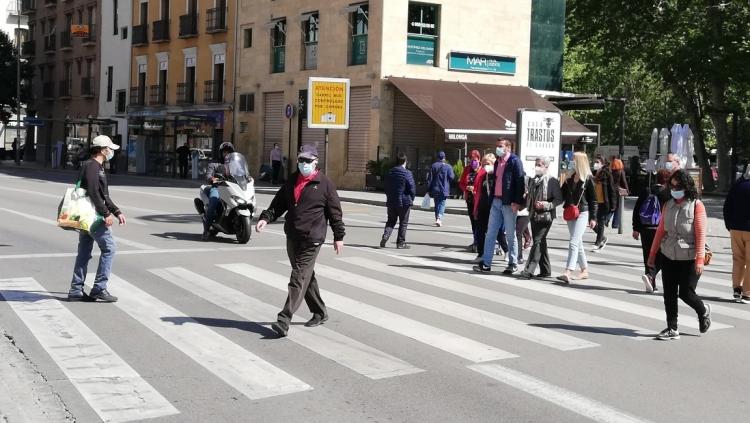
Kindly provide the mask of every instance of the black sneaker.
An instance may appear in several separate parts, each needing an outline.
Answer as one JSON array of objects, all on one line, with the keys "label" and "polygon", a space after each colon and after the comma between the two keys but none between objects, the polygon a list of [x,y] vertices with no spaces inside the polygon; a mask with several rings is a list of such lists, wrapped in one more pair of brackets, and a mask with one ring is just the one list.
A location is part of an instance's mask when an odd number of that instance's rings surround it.
[{"label": "black sneaker", "polygon": [[106,289],[98,292],[89,294],[92,300],[97,300],[105,302],[114,302],[118,301],[118,297],[111,295]]},{"label": "black sneaker", "polygon": [[201,240],[203,241],[207,241],[209,240],[211,235],[209,231],[204,231],[201,236]]},{"label": "black sneaker", "polygon": [[547,278],[552,276],[551,273],[541,273],[536,277],[543,278]]},{"label": "black sneaker", "polygon": [[411,246],[405,243],[400,243],[402,244],[397,244],[397,249],[410,249],[411,247]]},{"label": "black sneaker", "polygon": [[520,273],[520,277],[524,279],[528,279],[529,280],[534,278],[534,275],[533,275],[529,272],[525,270]]},{"label": "black sneaker", "polygon": [[382,238],[379,245],[380,245],[380,248],[385,248],[386,246],[387,240],[389,239],[385,238]]},{"label": "black sneaker", "polygon": [[706,304],[706,313],[702,316],[699,317],[699,327],[700,333],[704,333],[707,332],[711,325],[711,306],[710,304]]},{"label": "black sneaker", "polygon": [[480,273],[484,273],[491,272],[491,266],[487,266],[482,262],[477,265],[473,266],[473,270],[476,272]]},{"label": "black sneaker", "polygon": [[80,295],[68,295],[67,300],[69,302],[81,302],[81,301],[85,302],[89,302],[96,301],[93,299],[88,295],[85,292]]},{"label": "black sneaker", "polygon": [[733,289],[733,297],[736,302],[743,302],[741,301],[742,293],[742,288],[740,287],[736,287],[734,288]]},{"label": "black sneaker", "polygon": [[608,241],[608,238],[606,237],[604,237],[600,243],[598,247],[600,251],[604,249]]},{"label": "black sneaker", "polygon": [[680,338],[680,334],[679,333],[676,329],[666,328],[661,332],[657,335],[655,339],[660,340],[676,340]]},{"label": "black sneaker", "polygon": [[279,321],[275,322],[271,325],[271,326],[273,330],[277,333],[279,337],[286,337],[289,329],[289,325],[284,322]]},{"label": "black sneaker", "polygon": [[518,269],[516,265],[509,265],[502,273],[505,275],[511,275],[517,271]]},{"label": "black sneaker", "polygon": [[306,327],[314,327],[318,326],[322,324],[328,320],[328,315],[326,314],[327,315],[314,314],[312,318],[303,325]]}]

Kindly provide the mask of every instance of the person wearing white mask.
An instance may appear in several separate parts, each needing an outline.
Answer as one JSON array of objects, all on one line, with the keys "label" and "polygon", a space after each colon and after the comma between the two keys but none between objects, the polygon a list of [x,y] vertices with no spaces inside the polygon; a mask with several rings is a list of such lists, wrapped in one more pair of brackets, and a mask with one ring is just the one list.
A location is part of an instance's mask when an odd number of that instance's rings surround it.
[{"label": "person wearing white mask", "polygon": [[[494,166],[496,159],[495,154],[487,154],[481,160],[481,164],[474,181],[474,204],[473,211],[476,227],[477,256],[474,262],[479,264],[483,259],[484,250],[491,205],[494,197],[494,186],[495,182],[494,173]],[[496,238],[500,244],[500,247],[507,251],[504,233],[500,232]]]},{"label": "person wearing white mask", "polygon": [[298,171],[289,178],[276,194],[268,208],[261,213],[256,228],[256,232],[262,232],[267,224],[276,220],[285,214],[284,231],[287,238],[287,253],[292,269],[288,290],[288,296],[284,306],[272,328],[281,338],[287,335],[293,315],[301,305],[302,301],[306,302],[313,316],[304,326],[313,327],[322,324],[328,320],[327,309],[321,297],[314,271],[315,262],[321,247],[325,241],[327,230],[326,225],[329,224],[333,232],[333,246],[336,254],[342,254],[345,231],[340,202],[335,185],[327,176],[317,170],[318,158],[317,147],[309,145],[303,145],[298,156]]},{"label": "person wearing white mask", "polygon": [[726,198],[723,208],[723,214],[726,229],[730,232],[733,261],[732,281],[733,285],[733,300],[739,303],[750,303],[750,165],[748,165],[743,176],[733,184]]},{"label": "person wearing white mask", "polygon": [[539,269],[538,277],[551,277],[551,266],[548,254],[546,239],[553,222],[556,217],[556,208],[563,203],[563,197],[558,180],[549,174],[550,158],[541,156],[535,160],[535,175],[529,185],[529,190],[527,198],[527,208],[529,212],[533,241],[525,269],[521,274],[522,278],[530,279],[534,278],[537,268]]}]

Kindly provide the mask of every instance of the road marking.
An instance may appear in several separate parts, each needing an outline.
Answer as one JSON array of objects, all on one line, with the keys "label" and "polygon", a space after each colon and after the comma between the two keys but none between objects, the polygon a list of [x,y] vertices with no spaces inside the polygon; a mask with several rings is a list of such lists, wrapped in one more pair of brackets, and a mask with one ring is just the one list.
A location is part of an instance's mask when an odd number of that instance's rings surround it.
[{"label": "road marking", "polygon": [[258,399],[304,391],[313,389],[309,385],[280,369],[274,366],[177,310],[124,280],[112,274],[110,280],[113,285],[119,286],[124,294],[115,305],[183,353],[244,395],[251,399]]},{"label": "road marking", "polygon": [[[502,350],[438,328],[369,305],[325,290],[320,290],[327,304],[331,308],[398,334],[474,362],[480,362],[519,357],[514,354]],[[220,267],[279,290],[287,292],[288,277],[282,276],[258,267],[242,263],[218,265]]]},{"label": "road marking", "polygon": [[[271,246],[241,247],[216,247],[196,248],[174,249],[133,250],[116,251],[116,255],[120,256],[160,254],[183,254],[213,252],[232,252],[253,251],[276,250],[286,250],[286,246]],[[24,254],[0,255],[0,260],[27,259],[50,258],[67,258],[76,257],[78,253],[36,253],[34,254]],[[99,256],[99,252],[93,251],[92,257]]]},{"label": "road marking", "polygon": [[489,301],[551,317],[607,333],[626,336],[635,340],[643,340],[653,335],[653,330],[642,328],[625,323],[566,308],[479,287],[471,284],[459,282],[430,274],[410,270],[399,267],[389,266],[385,268],[383,263],[361,257],[346,257],[339,260],[373,270],[396,275],[403,278],[430,286]]},{"label": "road marking", "polygon": [[100,418],[105,421],[120,422],[160,417],[179,413],[176,409],[79,319],[56,298],[49,295],[44,287],[31,278],[1,279],[3,288],[0,294],[25,324],[41,345]]},{"label": "road marking", "polygon": [[[380,379],[416,373],[424,371],[388,354],[321,326],[310,330],[291,330],[288,339],[306,348],[371,379]],[[239,291],[180,267],[171,267],[162,269],[149,269],[152,273],[210,302],[252,322],[263,322],[276,315],[279,308],[257,300]],[[305,322],[301,317],[295,317],[294,322]]]},{"label": "road marking", "polygon": [[469,365],[468,368],[511,387],[523,391],[540,399],[551,403],[597,422],[608,423],[647,423],[648,421],[628,414],[597,401],[586,397],[561,387],[553,385],[519,371],[496,364],[483,364],[479,365]]},{"label": "road marking", "polygon": [[499,332],[562,351],[576,350],[585,348],[598,347],[598,344],[548,329],[532,326],[527,323],[494,313],[406,288],[387,283],[358,274],[320,264],[316,264],[315,269],[317,274],[344,284],[392,298],[405,303],[413,305],[442,314]]}]

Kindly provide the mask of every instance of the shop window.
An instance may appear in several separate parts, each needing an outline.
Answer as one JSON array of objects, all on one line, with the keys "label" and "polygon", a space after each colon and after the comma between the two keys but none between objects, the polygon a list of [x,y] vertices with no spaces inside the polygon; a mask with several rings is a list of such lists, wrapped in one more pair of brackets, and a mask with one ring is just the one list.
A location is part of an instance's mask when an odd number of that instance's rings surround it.
[{"label": "shop window", "polygon": [[245,94],[240,94],[240,111],[245,112],[254,112],[254,93],[249,93]]},{"label": "shop window", "polygon": [[271,73],[280,73],[285,71],[285,56],[286,34],[286,19],[275,21],[271,30],[272,55],[271,60]]},{"label": "shop window", "polygon": [[302,26],[304,37],[303,43],[304,45],[303,70],[312,70],[317,69],[318,43],[319,35],[319,14],[316,12],[309,14],[303,15],[302,20]]},{"label": "shop window", "polygon": [[367,63],[368,30],[369,22],[369,7],[367,3],[351,7],[357,9],[350,14],[350,21],[352,30],[351,35],[349,65],[363,65]]},{"label": "shop window", "polygon": [[407,52],[407,64],[431,66],[437,66],[438,43],[439,29],[439,5],[413,2],[410,2],[408,7]]},{"label": "shop window", "polygon": [[246,48],[251,48],[252,46],[252,37],[253,33],[252,32],[252,28],[245,28],[243,31],[243,47]]}]

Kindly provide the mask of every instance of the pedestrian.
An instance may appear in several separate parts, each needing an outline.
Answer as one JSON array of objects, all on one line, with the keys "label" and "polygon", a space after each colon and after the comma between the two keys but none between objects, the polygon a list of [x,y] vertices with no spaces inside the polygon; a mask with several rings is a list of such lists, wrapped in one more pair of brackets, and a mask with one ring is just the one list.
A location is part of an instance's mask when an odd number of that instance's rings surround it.
[{"label": "pedestrian", "polygon": [[270,153],[270,160],[272,169],[271,182],[274,186],[279,183],[279,177],[282,165],[282,153],[280,147],[278,143],[274,143],[273,148]]},{"label": "pedestrian", "polygon": [[[80,187],[85,190],[92,202],[97,212],[104,219],[101,224],[95,225],[88,231],[80,231],[77,254],[70,288],[67,297],[68,301],[91,301],[116,302],[118,298],[110,294],[107,288],[116,248],[116,244],[111,230],[116,218],[120,225],[126,225],[126,219],[124,215],[111,199],[109,194],[107,178],[104,167],[105,162],[112,159],[115,150],[119,149],[107,135],[100,135],[92,139],[91,158],[83,163],[79,175]],[[96,274],[91,291],[87,294],[83,291],[88,265],[92,255],[94,241],[98,245],[101,252]]]},{"label": "pedestrian", "polygon": [[705,333],[711,325],[710,305],[705,304],[697,295],[695,291],[699,279],[703,272],[704,265],[707,219],[705,206],[697,197],[697,191],[693,179],[683,170],[678,170],[670,178],[667,184],[671,189],[671,198],[664,207],[649,256],[649,267],[655,266],[657,254],[662,262],[663,295],[666,314],[667,327],[655,337],[660,340],[668,340],[679,339],[678,322],[678,296],[697,313],[700,333]]},{"label": "pedestrian", "polygon": [[[495,178],[491,176],[494,174],[494,164],[497,157],[493,154],[487,154],[482,158],[481,165],[477,173],[474,184],[474,206],[472,211],[476,224],[477,244],[477,256],[473,263],[481,263],[483,260],[484,249],[486,236],[492,201],[494,198],[494,190]],[[498,255],[505,254],[508,250],[503,227],[498,232],[496,239],[496,243],[499,244],[499,248],[495,250],[495,244],[492,244],[492,251]]]},{"label": "pedestrian", "polygon": [[427,180],[428,191],[434,200],[435,206],[435,226],[440,227],[442,224],[442,219],[445,211],[447,199],[450,194],[450,186],[455,177],[452,167],[445,160],[446,157],[444,151],[438,151],[438,159],[431,167]]},{"label": "pedestrian", "polygon": [[500,230],[501,221],[504,225],[508,249],[508,265],[503,274],[510,275],[517,271],[517,256],[519,247],[516,243],[516,235],[515,231],[517,214],[524,206],[525,180],[525,175],[521,161],[512,151],[511,141],[505,138],[499,138],[496,143],[496,152],[497,159],[494,165],[494,172],[495,184],[483,254],[483,261],[472,268],[477,272],[487,272],[491,271],[492,258],[494,249],[494,244]]},{"label": "pedestrian", "polygon": [[293,315],[304,300],[314,316],[305,324],[306,328],[317,326],[328,320],[328,313],[324,302],[321,297],[314,271],[314,267],[317,256],[326,238],[326,223],[330,224],[333,234],[333,246],[336,254],[342,254],[345,231],[340,202],[335,185],[327,176],[317,170],[318,154],[316,145],[303,145],[298,157],[298,169],[277,192],[268,208],[262,212],[256,227],[256,232],[261,232],[269,222],[273,222],[285,214],[284,232],[287,238],[287,254],[292,268],[286,302],[272,327],[277,334],[282,337],[287,335]]},{"label": "pedestrian", "polygon": [[641,170],[641,162],[639,156],[632,156],[629,161],[628,168],[629,166],[629,187],[631,193],[640,193],[642,184],[640,180]]},{"label": "pedestrian", "polygon": [[593,167],[595,172],[594,177],[594,182],[597,206],[596,221],[596,236],[594,252],[598,252],[604,249],[608,241],[607,237],[604,234],[608,219],[611,213],[616,209],[617,197],[617,193],[612,174],[609,168],[609,164],[603,156],[599,155],[595,159]]},{"label": "pedestrian", "polygon": [[619,229],[620,221],[620,211],[621,197],[626,197],[630,192],[626,176],[624,162],[615,156],[611,157],[611,170],[616,193],[616,197],[615,208],[613,212],[612,227],[614,229]]},{"label": "pedestrian", "polygon": [[176,149],[178,158],[179,170],[180,177],[183,179],[187,179],[188,170],[188,166],[190,155],[190,149],[187,142],[186,142]]},{"label": "pedestrian", "polygon": [[[564,207],[564,217],[567,222],[570,237],[566,264],[564,273],[556,278],[567,284],[573,279],[573,274],[577,263],[580,268],[580,272],[575,279],[589,279],[588,268],[582,238],[587,227],[596,229],[597,203],[595,186],[589,164],[588,158],[584,152],[575,152],[573,160],[573,171],[566,179],[561,188]],[[579,213],[572,212],[575,208]]]},{"label": "pedestrian", "polygon": [[533,279],[538,266],[539,270],[538,277],[545,278],[551,276],[551,267],[546,239],[556,215],[556,208],[563,203],[563,197],[560,185],[557,179],[549,174],[550,158],[541,155],[535,162],[535,177],[531,180],[527,197],[527,208],[529,212],[533,241],[525,269],[520,275],[527,279]]},{"label": "pedestrian", "polygon": [[[525,263],[524,256],[524,250],[530,248],[532,240],[531,233],[529,227],[530,220],[528,207],[523,207],[517,214],[515,230],[516,236],[516,242],[518,246],[518,252],[517,261],[518,265],[522,265]],[[527,204],[529,186],[531,179],[530,177],[526,176],[524,177],[525,183],[524,192],[524,205]]]},{"label": "pedestrian", "polygon": [[748,165],[744,173],[732,186],[726,198],[723,208],[724,219],[726,228],[730,231],[733,261],[733,271],[732,276],[734,300],[741,303],[750,303],[750,165]]},{"label": "pedestrian", "polygon": [[385,248],[388,241],[398,219],[399,227],[396,245],[398,249],[407,249],[411,247],[406,243],[406,235],[410,212],[415,197],[416,187],[412,173],[407,168],[407,157],[405,153],[400,153],[397,159],[397,164],[391,169],[386,177],[385,184],[387,203],[387,220],[380,244],[380,248]]},{"label": "pedestrian", "polygon": [[470,163],[464,170],[459,180],[459,186],[463,193],[472,230],[473,238],[473,242],[468,248],[473,252],[477,252],[477,244],[476,223],[473,212],[474,206],[474,183],[480,167],[480,154],[478,150],[472,150],[470,154]]},{"label": "pedestrian", "polygon": [[661,169],[657,174],[657,182],[647,189],[644,189],[638,197],[634,206],[632,214],[632,223],[633,231],[632,235],[635,240],[640,239],[643,257],[644,271],[642,278],[646,292],[655,294],[658,290],[656,286],[656,278],[661,269],[661,265],[658,255],[653,267],[648,267],[648,260],[661,213],[662,208],[670,198],[663,195],[670,192],[664,189],[671,173]]}]

